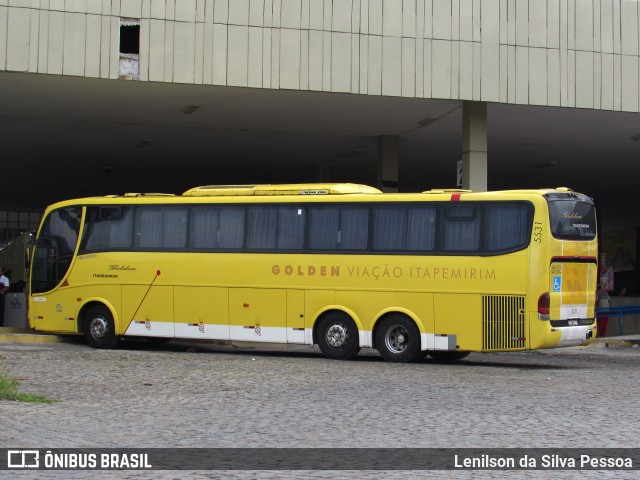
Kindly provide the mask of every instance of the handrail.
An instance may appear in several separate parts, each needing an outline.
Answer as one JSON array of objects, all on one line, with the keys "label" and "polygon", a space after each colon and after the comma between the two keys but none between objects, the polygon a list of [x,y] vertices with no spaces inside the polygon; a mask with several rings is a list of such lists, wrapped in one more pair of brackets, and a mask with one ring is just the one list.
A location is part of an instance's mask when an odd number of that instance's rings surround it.
[{"label": "handrail", "polygon": [[596,317],[619,316],[640,315],[640,305],[631,305],[629,306],[620,306],[596,309]]},{"label": "handrail", "polygon": [[620,306],[596,309],[595,314],[596,318],[609,317],[619,317],[619,335],[623,335],[623,317],[630,316],[640,315],[640,305],[630,305],[628,306]]}]

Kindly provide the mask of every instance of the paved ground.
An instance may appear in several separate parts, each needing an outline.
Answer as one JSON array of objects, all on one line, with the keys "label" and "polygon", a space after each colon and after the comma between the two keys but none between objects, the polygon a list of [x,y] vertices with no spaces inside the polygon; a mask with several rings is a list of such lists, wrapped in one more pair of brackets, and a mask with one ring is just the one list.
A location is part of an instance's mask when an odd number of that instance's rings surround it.
[{"label": "paved ground", "polygon": [[[438,364],[429,360],[410,365],[385,363],[374,351],[347,362],[327,360],[311,347],[273,349],[173,343],[153,348],[145,343],[129,342],[114,350],[94,350],[81,343],[33,344],[0,343],[0,372],[20,378],[20,390],[60,400],[54,404],[36,404],[0,401],[0,448],[159,447],[478,447],[613,448],[637,447],[640,433],[636,417],[640,404],[640,347],[597,344],[591,347],[508,354],[473,354],[457,364]],[[343,472],[336,475],[329,472],[156,472],[103,472],[99,475],[115,478],[416,478],[415,472]],[[557,472],[552,477],[558,478],[628,478],[618,472]],[[441,472],[424,472],[428,478],[478,478],[480,472]],[[47,478],[93,478],[90,472],[47,472]],[[547,478],[550,472],[518,472],[517,478]],[[493,472],[485,478],[514,478],[513,473]],[[42,478],[29,472],[12,475],[16,478]]]}]

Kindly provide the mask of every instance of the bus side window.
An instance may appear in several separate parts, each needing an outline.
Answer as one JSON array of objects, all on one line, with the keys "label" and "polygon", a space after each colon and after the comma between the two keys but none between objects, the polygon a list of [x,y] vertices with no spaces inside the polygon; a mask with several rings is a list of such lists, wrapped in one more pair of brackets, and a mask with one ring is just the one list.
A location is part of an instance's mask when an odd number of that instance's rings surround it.
[{"label": "bus side window", "polygon": [[290,249],[294,250],[301,249],[304,244],[305,210],[300,206],[278,206],[278,222],[277,245],[277,249]]},{"label": "bus side window", "polygon": [[403,206],[381,206],[377,205],[373,207],[373,233],[372,246],[374,250],[384,250],[397,251],[406,249],[407,239],[407,208]]},{"label": "bus side window", "polygon": [[427,206],[412,206],[409,210],[408,218],[407,239],[407,250],[416,251],[432,251],[435,249],[436,229],[436,208]]},{"label": "bus side window", "polygon": [[445,213],[443,221],[444,226],[443,231],[444,236],[443,245],[443,250],[448,251],[478,251],[480,247],[480,217],[479,208],[475,205],[470,205],[457,204],[445,206]]},{"label": "bus side window", "polygon": [[340,238],[339,249],[344,250],[363,250],[367,248],[368,240],[369,208],[357,206],[352,207],[348,206],[340,207]]},{"label": "bus side window", "polygon": [[246,210],[242,207],[225,207],[220,209],[220,215],[218,237],[218,242],[219,248],[228,249],[239,249],[243,248],[244,239],[245,223]]},{"label": "bus side window", "polygon": [[339,208],[334,206],[328,207],[326,206],[308,207],[309,218],[308,225],[308,245],[311,250],[335,250],[340,242],[339,233],[340,215]]},{"label": "bus side window", "polygon": [[513,249],[527,244],[530,221],[529,208],[523,204],[510,204],[506,203],[501,205],[491,205],[486,208],[484,231],[485,231],[485,248],[489,251],[496,251]]},{"label": "bus side window", "polygon": [[276,247],[276,240],[278,220],[278,214],[277,207],[271,206],[252,206],[248,208],[247,237],[247,249],[271,249]]},{"label": "bus side window", "polygon": [[84,251],[96,251],[114,249],[130,249],[132,246],[133,216],[131,207],[119,207],[89,207],[87,210],[86,221],[81,248]]},{"label": "bus side window", "polygon": [[218,248],[220,239],[219,225],[220,221],[220,209],[206,206],[204,207],[193,207],[191,211],[191,219],[190,246],[195,249],[214,249]]},{"label": "bus side window", "polygon": [[242,249],[244,240],[245,210],[243,207],[226,206],[199,206],[191,208],[190,237],[190,247],[197,250]]},{"label": "bus side window", "polygon": [[161,248],[178,249],[182,249],[186,248],[187,208],[168,208],[160,206],[158,207],[139,207],[136,209],[135,222],[135,238],[134,243],[135,247],[142,249],[156,249]]}]

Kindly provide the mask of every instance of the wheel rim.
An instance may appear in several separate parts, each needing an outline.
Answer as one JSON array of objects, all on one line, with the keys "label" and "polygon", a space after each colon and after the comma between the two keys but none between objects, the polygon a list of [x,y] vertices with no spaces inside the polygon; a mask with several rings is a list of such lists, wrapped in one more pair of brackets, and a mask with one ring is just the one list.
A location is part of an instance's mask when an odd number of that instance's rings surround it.
[{"label": "wheel rim", "polygon": [[108,322],[105,318],[101,316],[97,316],[92,319],[89,327],[90,331],[92,337],[96,339],[101,339],[105,338],[108,333],[109,329]]},{"label": "wheel rim", "polygon": [[347,344],[349,338],[349,334],[346,326],[340,323],[337,323],[332,325],[327,329],[326,336],[327,343],[334,348],[340,348]]},{"label": "wheel rim", "polygon": [[405,351],[408,345],[409,341],[409,335],[407,330],[405,327],[396,324],[387,329],[385,333],[384,341],[386,346],[388,350],[394,353],[401,353]]}]

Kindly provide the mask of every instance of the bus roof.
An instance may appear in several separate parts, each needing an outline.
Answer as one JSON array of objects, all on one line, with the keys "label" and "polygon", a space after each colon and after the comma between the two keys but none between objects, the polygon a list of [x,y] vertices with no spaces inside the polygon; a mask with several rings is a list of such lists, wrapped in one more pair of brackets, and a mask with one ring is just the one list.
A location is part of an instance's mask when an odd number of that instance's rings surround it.
[{"label": "bus roof", "polygon": [[331,195],[354,194],[381,194],[382,192],[376,188],[360,184],[344,183],[320,183],[312,184],[271,184],[249,185],[212,185],[196,187],[184,192],[182,196],[261,196],[284,195]]},{"label": "bus roof", "polygon": [[437,201],[494,200],[511,198],[560,196],[571,195],[583,198],[589,198],[565,187],[551,188],[491,191],[484,192],[449,188],[435,189],[419,192],[385,193],[376,188],[361,184],[343,183],[308,183],[304,184],[267,184],[245,185],[210,185],[191,188],[182,194],[152,193],[130,193],[70,199],[60,201],[48,206],[47,210],[58,208],[62,206],[81,203],[91,205],[129,203],[133,204],[182,203],[200,203],[209,201],[219,203],[241,201],[241,197],[252,197],[259,201],[267,201],[270,196],[275,202],[286,201],[286,198],[298,197],[299,201],[310,201],[314,197],[321,197],[325,201],[335,201],[337,196],[342,196],[345,201],[362,201],[368,197],[374,201],[418,201],[427,199]]}]

